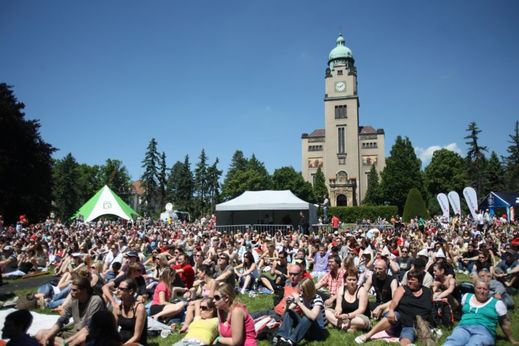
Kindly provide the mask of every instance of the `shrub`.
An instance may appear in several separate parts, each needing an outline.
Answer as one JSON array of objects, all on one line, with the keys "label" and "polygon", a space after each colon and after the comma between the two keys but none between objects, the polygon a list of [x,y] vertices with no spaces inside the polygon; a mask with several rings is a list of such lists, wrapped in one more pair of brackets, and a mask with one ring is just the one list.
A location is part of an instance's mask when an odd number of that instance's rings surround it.
[{"label": "shrub", "polygon": [[403,217],[403,222],[409,222],[411,218],[417,217],[428,218],[428,212],[421,194],[419,190],[413,187],[408,193],[405,204],[404,208]]},{"label": "shrub", "polygon": [[342,222],[351,223],[356,223],[364,219],[369,219],[373,222],[379,217],[383,218],[389,221],[391,217],[398,214],[398,208],[395,206],[374,206],[362,205],[364,206],[342,207],[330,207],[329,213],[330,217],[333,215],[337,215],[341,220]]}]

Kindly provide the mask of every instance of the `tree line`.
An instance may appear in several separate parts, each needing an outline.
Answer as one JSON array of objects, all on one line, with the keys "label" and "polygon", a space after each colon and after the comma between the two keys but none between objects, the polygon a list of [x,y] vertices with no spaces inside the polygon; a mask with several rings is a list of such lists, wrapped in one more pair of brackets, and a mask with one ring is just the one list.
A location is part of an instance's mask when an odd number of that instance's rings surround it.
[{"label": "tree line", "polygon": [[468,150],[464,157],[448,149],[441,149],[434,152],[430,163],[422,171],[420,159],[416,155],[411,142],[407,137],[398,136],[386,161],[386,166],[379,176],[374,165],[368,175],[368,189],[363,203],[369,205],[391,204],[397,206],[402,213],[409,192],[414,188],[421,194],[417,196],[413,191],[413,200],[420,196],[425,202],[425,206],[431,215],[440,214],[440,208],[436,200],[437,194],[443,192],[456,191],[461,195],[464,187],[469,186],[475,187],[479,199],[484,198],[490,191],[504,191],[519,192],[519,137],[519,121],[516,121],[513,130],[508,139],[507,155],[501,157],[493,150],[487,158],[488,147],[480,144],[479,137],[481,131],[475,122],[469,122],[465,137]]},{"label": "tree line", "polygon": [[[58,160],[51,159],[56,149],[41,137],[39,121],[25,119],[24,104],[17,100],[10,86],[0,82],[0,213],[8,223],[15,222],[19,214],[25,214],[33,221],[44,220],[52,209],[60,218],[67,219],[90,197],[105,184],[128,202],[132,193],[132,183],[127,169],[121,161],[116,159],[107,159],[103,165],[89,165],[77,162],[71,153]],[[166,152],[159,152],[157,139],[152,138],[147,146],[142,163],[143,172],[139,182],[144,194],[140,197],[140,215],[158,216],[167,202],[173,203],[176,209],[190,212],[195,217],[213,212],[216,204],[235,197],[248,190],[290,190],[300,198],[313,203],[321,203],[328,194],[323,173],[319,167],[312,184],[305,181],[301,174],[292,167],[282,167],[269,174],[264,164],[253,154],[248,159],[241,150],[236,150],[223,180],[218,158],[211,162],[203,149],[193,169],[188,155],[168,167]],[[445,148],[434,152],[431,162],[423,170],[410,140],[406,137],[398,136],[386,161],[386,166],[379,176],[373,165],[368,177],[368,188],[363,204],[370,205],[395,205],[402,212],[409,190],[416,188],[432,215],[440,211],[435,199],[438,192],[460,191],[466,186],[474,186],[480,198],[492,191],[519,191],[519,122],[516,121],[509,143],[506,156],[500,157],[493,151],[487,159],[488,148],[479,143],[480,130],[474,122],[469,124],[466,137],[468,148],[465,158]]]}]

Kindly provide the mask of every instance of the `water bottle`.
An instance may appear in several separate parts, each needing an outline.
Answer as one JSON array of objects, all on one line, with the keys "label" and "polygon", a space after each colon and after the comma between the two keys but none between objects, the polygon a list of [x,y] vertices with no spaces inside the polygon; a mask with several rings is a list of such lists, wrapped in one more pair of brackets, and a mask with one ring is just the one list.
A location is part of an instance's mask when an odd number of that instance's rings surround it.
[{"label": "water bottle", "polygon": [[160,335],[162,338],[166,338],[171,334],[171,330],[169,329],[165,329],[161,331]]}]

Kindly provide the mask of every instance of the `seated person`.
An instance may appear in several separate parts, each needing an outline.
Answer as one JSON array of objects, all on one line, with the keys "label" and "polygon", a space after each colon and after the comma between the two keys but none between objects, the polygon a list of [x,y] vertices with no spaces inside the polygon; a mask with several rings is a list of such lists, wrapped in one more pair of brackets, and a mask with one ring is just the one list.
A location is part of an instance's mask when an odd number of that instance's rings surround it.
[{"label": "seated person", "polygon": [[20,310],[8,314],[5,318],[4,326],[2,330],[2,339],[10,339],[6,346],[39,346],[38,341],[34,338],[28,335],[27,332],[32,322],[33,318],[30,312],[25,309]]},{"label": "seated person", "polygon": [[[89,338],[85,345],[86,346],[118,346],[122,345],[121,338],[117,330],[116,322],[113,314],[108,311],[102,310],[96,312],[92,317],[89,326]],[[123,345],[134,346],[138,346],[137,342],[130,344],[126,343]]]},{"label": "seated person", "polygon": [[260,278],[260,283],[269,290],[275,293],[282,289],[285,284],[287,277],[288,264],[287,259],[288,253],[283,250],[278,253],[277,259],[273,261],[270,271],[270,276],[262,275]]},{"label": "seated person", "polygon": [[398,287],[390,304],[387,312],[382,320],[378,323],[367,333],[355,338],[355,341],[358,345],[364,343],[377,333],[386,330],[388,334],[399,337],[401,346],[406,346],[414,342],[416,338],[415,325],[417,316],[421,316],[426,321],[430,322],[432,313],[432,290],[422,285],[423,276],[423,272],[412,271],[408,273],[408,285]]},{"label": "seated person", "polygon": [[226,283],[234,287],[236,284],[236,278],[233,267],[230,263],[230,259],[228,254],[224,253],[220,253],[217,257],[217,263],[215,267],[214,277],[217,283]]},{"label": "seated person", "polygon": [[517,287],[519,283],[519,262],[517,259],[517,255],[515,251],[509,248],[502,257],[502,260],[496,265],[495,270],[495,276],[504,283],[506,287]]},{"label": "seated person", "polygon": [[194,320],[190,323],[184,338],[173,345],[174,346],[193,346],[194,344],[199,345],[211,345],[216,337],[218,336],[218,320],[216,317],[216,308],[213,299],[208,297],[202,298],[201,302],[195,311],[195,315]]},{"label": "seated person", "polygon": [[2,254],[0,262],[0,266],[1,272],[2,274],[6,273],[10,273],[18,270],[18,262],[17,255],[14,251],[13,247],[9,245],[5,245],[2,250]]},{"label": "seated person", "polygon": [[370,328],[370,323],[368,305],[368,293],[363,286],[358,285],[359,276],[356,268],[350,268],[345,275],[345,284],[338,288],[337,299],[335,309],[327,308],[326,311],[326,317],[330,323],[340,329],[348,331],[366,330]]},{"label": "seated person", "polygon": [[121,303],[113,308],[112,312],[115,317],[121,339],[124,344],[137,343],[141,345],[147,345],[147,317],[146,310],[142,302],[136,300],[137,284],[134,279],[126,279],[120,283],[117,289],[118,298],[120,299]]},{"label": "seated person", "polygon": [[65,306],[63,313],[54,326],[48,329],[43,329],[37,332],[36,338],[42,345],[53,344],[53,339],[69,321],[72,316],[74,324],[73,330],[61,333],[61,335],[70,346],[79,345],[85,342],[89,332],[88,326],[92,317],[95,312],[105,309],[104,303],[101,297],[92,294],[93,291],[89,281],[86,277],[73,280],[71,292],[72,301]]},{"label": "seated person", "polygon": [[332,252],[327,251],[325,244],[321,243],[319,246],[319,250],[317,251],[312,259],[313,265],[313,271],[310,275],[319,279],[327,273],[329,269],[328,266],[328,260]]},{"label": "seated person", "polygon": [[164,322],[168,319],[177,316],[184,310],[185,304],[184,302],[172,303],[170,301],[172,297],[172,287],[171,285],[175,278],[176,272],[172,269],[167,267],[162,270],[160,277],[160,282],[155,288],[150,309],[150,316],[155,319],[159,319]]},{"label": "seated person", "polygon": [[451,276],[446,274],[446,263],[442,261],[433,265],[434,280],[432,285],[434,305],[435,312],[433,316],[436,322],[445,326],[451,326],[454,320],[454,316],[453,312],[458,310],[459,304],[459,299],[455,296],[460,293],[456,288],[456,280]]},{"label": "seated person", "polygon": [[116,277],[113,281],[109,282],[102,286],[103,298],[113,306],[117,305],[112,291],[113,291],[118,287],[121,282],[128,278],[134,279],[137,283],[137,293],[139,301],[146,302],[146,284],[144,279],[142,275],[143,273],[140,263],[131,263],[126,274],[122,274]]},{"label": "seated person", "polygon": [[258,269],[253,256],[252,252],[246,251],[243,257],[243,262],[234,268],[234,272],[238,278],[241,289],[240,288],[240,293],[244,295],[245,291],[251,289],[257,279],[259,275]]},{"label": "seated person", "polygon": [[488,283],[489,287],[489,296],[503,301],[508,310],[514,309],[514,301],[508,293],[504,285],[499,281],[492,278],[492,275],[488,269],[484,268],[478,274],[478,278]]},{"label": "seated person", "polygon": [[108,283],[112,281],[118,276],[119,276],[122,265],[120,262],[113,262],[111,266],[111,270],[108,270],[104,275],[105,282]]},{"label": "seated person", "polygon": [[219,330],[218,343],[225,345],[256,346],[257,342],[256,333],[253,319],[248,312],[245,305],[234,302],[235,293],[233,287],[224,283],[218,287],[214,296],[214,300],[217,311],[218,319],[218,332]]},{"label": "seated person", "polygon": [[297,286],[298,290],[291,293],[287,300],[286,310],[283,315],[283,321],[278,330],[277,336],[273,340],[273,345],[295,345],[304,339],[323,340],[327,337],[325,328],[326,320],[324,303],[320,295],[317,294],[315,286],[312,280],[308,279],[303,279]]},{"label": "seated person", "polygon": [[507,309],[503,302],[494,298],[489,296],[489,287],[487,282],[477,279],[475,285],[475,294],[468,293],[463,296],[462,301],[462,318],[451,334],[446,340],[444,346],[487,345],[494,345],[496,341],[496,334],[497,324],[499,323],[508,341],[514,345],[519,345],[519,342],[513,338],[511,324],[507,317]]},{"label": "seated person", "polygon": [[364,286],[368,292],[372,286],[375,290],[376,300],[373,304],[370,304],[370,309],[374,318],[378,318],[380,316],[388,309],[398,285],[396,279],[392,276],[388,274],[388,265],[386,261],[382,259],[377,259],[374,263],[374,272],[367,280]]},{"label": "seated person", "polygon": [[320,279],[316,285],[316,289],[319,290],[323,288],[327,289],[327,291],[318,292],[324,300],[325,306],[328,307],[334,306],[336,300],[338,287],[343,286],[344,282],[344,272],[341,268],[341,258],[337,255],[331,255],[328,260],[328,265],[329,271]]}]

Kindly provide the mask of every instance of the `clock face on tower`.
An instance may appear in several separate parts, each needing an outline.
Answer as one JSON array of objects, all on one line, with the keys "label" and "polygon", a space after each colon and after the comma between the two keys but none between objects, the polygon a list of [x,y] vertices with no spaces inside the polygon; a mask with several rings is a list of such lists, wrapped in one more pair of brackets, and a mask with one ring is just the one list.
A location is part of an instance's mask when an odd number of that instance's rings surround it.
[{"label": "clock face on tower", "polygon": [[346,90],[346,86],[345,82],[341,81],[339,81],[335,83],[335,91],[338,92],[344,92]]}]

